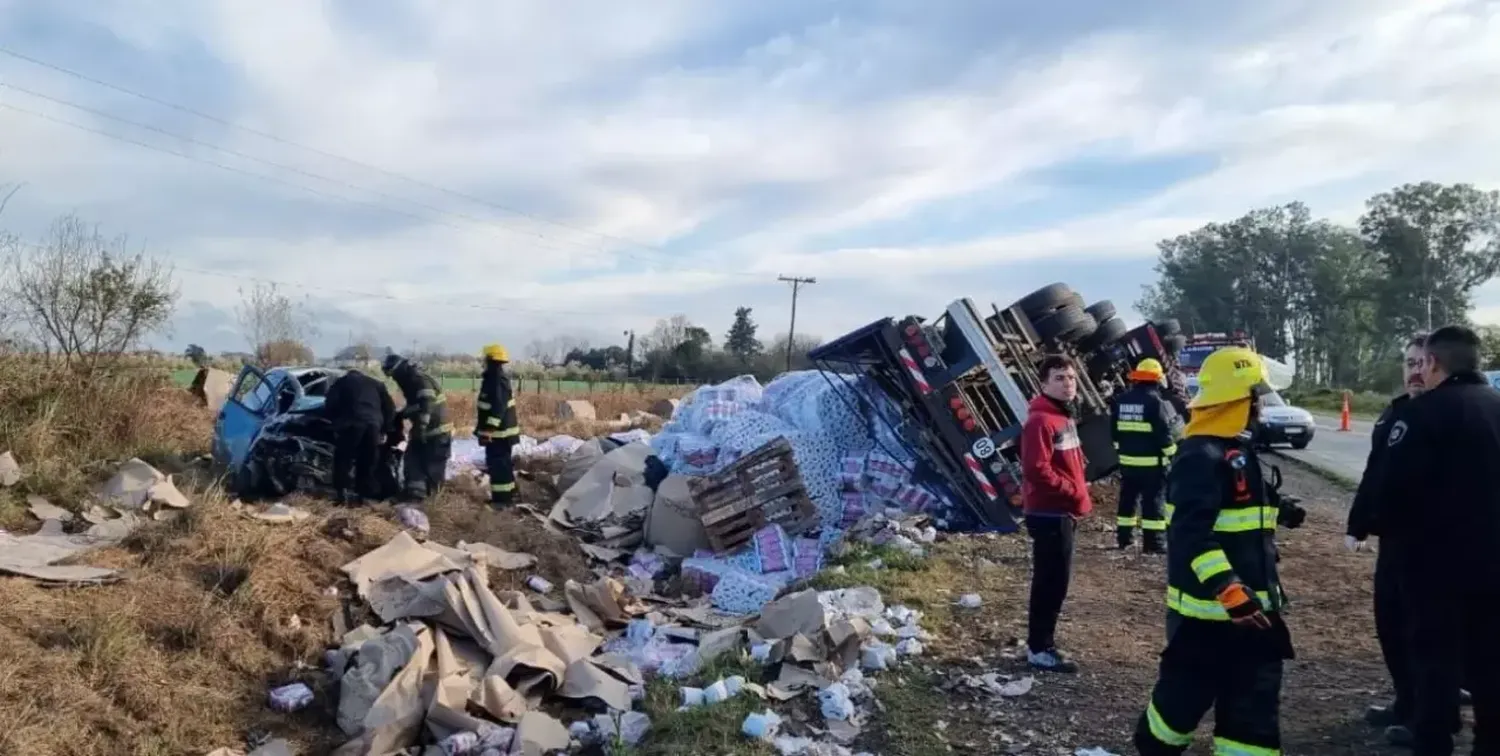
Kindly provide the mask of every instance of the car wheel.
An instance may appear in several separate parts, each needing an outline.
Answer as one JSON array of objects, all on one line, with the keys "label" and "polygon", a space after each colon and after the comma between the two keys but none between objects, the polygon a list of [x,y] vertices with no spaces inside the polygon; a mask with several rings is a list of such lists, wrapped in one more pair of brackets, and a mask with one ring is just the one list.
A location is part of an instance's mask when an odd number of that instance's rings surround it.
[{"label": "car wheel", "polygon": [[1300,439],[1291,443],[1292,448],[1298,450],[1306,449],[1310,441],[1307,439]]},{"label": "car wheel", "polygon": [[1116,308],[1110,300],[1102,300],[1084,308],[1086,312],[1093,316],[1098,323],[1102,324],[1118,315]]},{"label": "car wheel", "polygon": [[1098,327],[1092,317],[1076,306],[1068,304],[1033,323],[1038,335],[1045,342],[1062,342],[1089,337]]},{"label": "car wheel", "polygon": [[1034,322],[1043,318],[1057,309],[1069,303],[1072,297],[1076,296],[1065,283],[1054,283],[1034,291],[1019,300],[1016,304],[1030,320]]}]

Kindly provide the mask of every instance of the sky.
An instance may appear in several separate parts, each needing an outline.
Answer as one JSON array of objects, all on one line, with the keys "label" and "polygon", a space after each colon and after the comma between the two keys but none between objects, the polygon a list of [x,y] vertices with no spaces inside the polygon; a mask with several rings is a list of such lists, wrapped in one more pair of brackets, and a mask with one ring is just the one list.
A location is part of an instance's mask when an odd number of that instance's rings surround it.
[{"label": "sky", "polygon": [[[1414,180],[1500,185],[1500,3],[1458,0],[1261,0],[1253,3],[973,0],[639,0],[474,0],[193,0],[0,2],[0,183],[20,183],[0,227],[39,240],[55,217],[70,212],[174,265],[182,296],[171,330],[151,339],[160,348],[244,349],[234,312],[241,288],[272,280],[316,316],[320,353],[360,340],[471,351],[498,339],[522,354],[530,341],[564,336],[604,346],[681,313],[722,339],[737,306],[750,306],[765,338],[787,331],[792,291],[778,276],[816,277],[797,299],[797,331],[829,338],[887,315],[935,314],[956,297],[1004,305],[1049,282],[1066,281],[1091,301],[1111,298],[1128,316],[1153,271],[1156,241],[1261,206],[1301,199],[1317,214],[1352,223],[1369,195]],[[1500,284],[1485,285],[1476,300],[1478,319],[1500,322]]]}]

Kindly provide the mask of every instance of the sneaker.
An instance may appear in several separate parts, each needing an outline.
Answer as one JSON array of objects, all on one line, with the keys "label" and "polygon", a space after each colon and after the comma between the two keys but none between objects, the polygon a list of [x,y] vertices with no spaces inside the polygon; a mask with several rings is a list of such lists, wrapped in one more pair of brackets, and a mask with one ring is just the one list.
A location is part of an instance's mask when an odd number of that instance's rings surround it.
[{"label": "sneaker", "polygon": [[1461,706],[1472,706],[1473,702],[1471,692],[1467,690],[1460,690],[1460,702]]},{"label": "sneaker", "polygon": [[1411,748],[1414,744],[1415,739],[1411,730],[1406,725],[1393,725],[1386,728],[1384,732],[1384,736],[1387,743],[1393,746],[1405,748]]},{"label": "sneaker", "polygon": [[1062,673],[1075,673],[1079,670],[1076,663],[1068,659],[1059,651],[1055,649],[1050,649],[1040,652],[1028,652],[1028,660],[1030,665],[1038,670]]},{"label": "sneaker", "polygon": [[1372,726],[1384,728],[1399,724],[1400,720],[1396,714],[1394,705],[1372,705],[1366,710],[1364,718],[1366,723]]}]

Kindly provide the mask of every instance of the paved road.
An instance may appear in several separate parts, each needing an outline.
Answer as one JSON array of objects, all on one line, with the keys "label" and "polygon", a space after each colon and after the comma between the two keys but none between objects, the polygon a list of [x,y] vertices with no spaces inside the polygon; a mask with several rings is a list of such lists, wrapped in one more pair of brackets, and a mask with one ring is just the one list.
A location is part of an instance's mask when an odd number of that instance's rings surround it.
[{"label": "paved road", "polygon": [[1316,415],[1317,432],[1307,449],[1295,450],[1280,446],[1275,447],[1275,451],[1356,481],[1362,476],[1370,447],[1370,437],[1373,421],[1356,419],[1351,421],[1351,431],[1339,432],[1339,421],[1336,416]]}]

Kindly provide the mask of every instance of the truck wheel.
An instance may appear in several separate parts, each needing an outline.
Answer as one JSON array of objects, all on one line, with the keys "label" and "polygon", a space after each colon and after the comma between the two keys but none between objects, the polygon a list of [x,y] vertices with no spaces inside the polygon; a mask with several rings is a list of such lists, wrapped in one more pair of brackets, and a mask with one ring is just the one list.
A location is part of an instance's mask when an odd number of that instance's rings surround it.
[{"label": "truck wheel", "polygon": [[1159,337],[1164,338],[1181,334],[1181,328],[1180,323],[1177,319],[1169,318],[1159,321],[1153,321],[1152,323]]},{"label": "truck wheel", "polygon": [[1116,317],[1110,317],[1099,322],[1098,326],[1092,335],[1079,341],[1079,348],[1086,352],[1094,351],[1117,341],[1124,337],[1130,330],[1123,321]]},{"label": "truck wheel", "polygon": [[1029,294],[1019,300],[1016,304],[1030,320],[1034,322],[1040,320],[1059,308],[1069,303],[1071,298],[1076,296],[1066,284],[1058,282],[1048,285]]},{"label": "truck wheel", "polygon": [[1110,300],[1102,300],[1083,309],[1094,318],[1101,325],[1118,315],[1116,308]]},{"label": "truck wheel", "polygon": [[1045,342],[1064,342],[1088,337],[1096,330],[1097,326],[1092,317],[1076,306],[1069,304],[1059,308],[1034,323],[1038,336]]},{"label": "truck wheel", "polygon": [[1184,348],[1186,344],[1186,337],[1179,333],[1162,339],[1164,347],[1170,355],[1178,355]]}]

